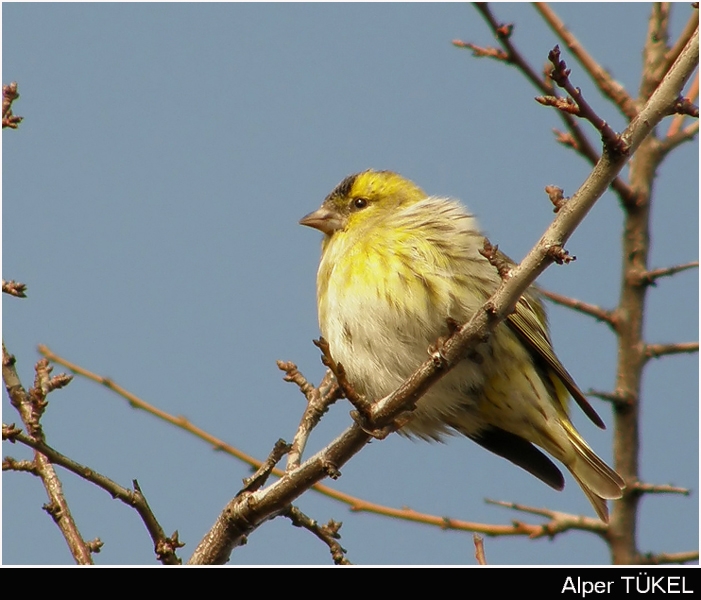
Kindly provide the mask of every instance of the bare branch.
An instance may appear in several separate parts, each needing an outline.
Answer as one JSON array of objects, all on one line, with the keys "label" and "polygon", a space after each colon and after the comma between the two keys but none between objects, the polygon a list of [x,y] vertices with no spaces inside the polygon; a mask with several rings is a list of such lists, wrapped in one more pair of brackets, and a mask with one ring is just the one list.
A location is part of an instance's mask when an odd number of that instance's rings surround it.
[{"label": "bare branch", "polygon": [[614,80],[612,76],[591,56],[548,4],[539,2],[533,5],[546,22],[568,48],[594,81],[602,93],[614,102],[630,122],[638,113],[636,103],[621,84]]},{"label": "bare branch", "polygon": [[[262,462],[223,441],[191,423],[186,417],[172,415],[153,406],[114,382],[110,378],[96,374],[56,354],[44,345],[38,345],[38,352],[54,363],[60,364],[73,372],[106,387],[125,399],[131,407],[143,410],[169,423],[187,431],[210,444],[217,450],[222,450],[257,469],[261,466]],[[282,472],[272,472],[277,475],[282,475]]]},{"label": "bare branch", "polygon": [[660,156],[662,158],[681,144],[695,139],[698,134],[699,128],[699,122],[695,121],[685,128],[673,134],[668,136],[659,142]]},{"label": "bare branch", "polygon": [[[491,536],[527,536],[535,538],[545,536],[552,536],[556,530],[580,529],[589,530],[588,521],[583,528],[576,525],[579,518],[570,514],[567,527],[561,521],[559,525],[535,525],[519,522],[508,525],[477,523],[423,513],[407,508],[397,509],[368,501],[317,483],[312,489],[333,499],[347,504],[353,512],[366,512],[441,528],[462,531],[477,532]],[[40,351],[54,361],[78,373],[87,375],[94,381],[101,382],[104,378],[78,368],[67,360],[54,354],[47,347],[40,347]],[[220,449],[240,458],[241,451],[233,449],[222,441],[207,434],[200,437]],[[165,420],[176,425],[198,436],[198,429],[190,426],[184,419],[170,416]],[[254,459],[249,459],[252,466],[261,466],[261,462]],[[275,468],[272,473],[279,476],[284,474]],[[132,402],[136,397],[126,392]],[[112,389],[121,389],[119,386],[112,384]],[[145,404],[143,400],[138,399],[139,404]]]},{"label": "bare branch", "polygon": [[[531,538],[550,537],[557,533],[572,529],[587,531],[592,531],[598,534],[604,531],[607,525],[596,519],[573,515],[566,515],[566,519],[559,519],[557,527],[553,523],[537,524],[532,524],[521,522],[513,522],[509,525],[484,523],[465,521],[449,517],[427,514],[406,507],[398,509],[360,500],[350,507],[355,512],[367,512],[404,520],[433,526],[448,530],[463,531],[483,534],[490,537],[519,536],[526,536]],[[554,515],[564,514],[553,511],[547,514],[536,513],[550,518]],[[496,504],[500,503],[487,500],[487,502]],[[512,506],[511,502],[503,505]]]},{"label": "bare branch", "polygon": [[[33,461],[23,460],[17,460],[8,456],[2,460],[2,471],[9,471],[28,472],[36,476],[39,475],[36,465]],[[4,423],[2,427],[3,439],[13,439],[6,436],[6,426]]]},{"label": "bare branch", "polygon": [[575,112],[570,108],[570,110],[557,106],[562,110],[588,120],[601,134],[605,146],[612,152],[626,154],[628,150],[622,139],[596,112],[593,108],[584,98],[580,88],[574,87],[569,78],[570,72],[564,60],[561,60],[559,45],[552,50],[547,57],[553,65],[550,75],[554,82],[560,87],[566,90],[579,110]]},{"label": "bare branch", "polygon": [[679,265],[647,271],[647,272],[641,275],[641,283],[651,285],[655,285],[657,280],[664,277],[670,276],[683,271],[694,268],[698,268],[699,264],[699,261],[691,261],[691,262]]},{"label": "bare branch", "polygon": [[[136,481],[133,481],[134,491],[129,490],[90,468],[80,464],[64,455],[42,441],[34,439],[22,433],[15,433],[9,440],[19,442],[37,451],[37,456],[43,456],[46,461],[61,466],[84,479],[96,485],[107,492],[113,497],[134,508],[142,519],[153,540],[156,547],[163,546],[172,546],[172,553],[159,554],[158,559],[165,564],[181,564],[174,552],[178,546],[173,544],[174,540],[167,537],[150,508]],[[3,426],[3,438],[5,438],[5,426]]]},{"label": "bare branch", "polygon": [[548,518],[549,522],[539,526],[533,526],[514,520],[514,526],[521,528],[534,528],[529,537],[534,538],[546,536],[551,538],[558,534],[573,529],[593,532],[604,537],[608,529],[608,525],[597,519],[580,515],[575,515],[547,509],[528,506],[516,503],[486,499],[487,503],[504,507],[518,511],[541,516]]},{"label": "bare branch", "polygon": [[699,20],[698,7],[696,10],[692,10],[688,21],[679,37],[671,49],[664,55],[664,61],[659,67],[660,71],[664,74],[677,59],[681,52],[687,44],[694,34],[699,24]]},{"label": "bare branch", "polygon": [[566,98],[555,96],[537,96],[534,100],[545,106],[551,106],[563,112],[576,116],[582,116],[579,106],[571,98],[567,97]]},{"label": "bare branch", "polygon": [[353,387],[347,379],[345,371],[342,364],[336,362],[331,355],[328,343],[323,337],[318,340],[313,340],[314,345],[322,351],[322,363],[331,370],[345,396],[360,413],[364,418],[370,413],[371,402],[357,394]]},{"label": "bare branch", "polygon": [[[511,39],[511,34],[513,30],[513,25],[499,23],[492,14],[490,8],[487,3],[475,3],[475,7],[487,22],[493,32],[506,51],[506,57],[500,59],[515,66],[524,73],[529,80],[546,94],[552,94],[554,91],[552,85],[541,77],[528,63],[519,51],[515,47]],[[473,45],[463,42],[453,42],[456,46],[460,46],[468,47],[474,50]]]},{"label": "bare branch", "polygon": [[669,19],[669,6],[662,3],[652,3],[643,52],[643,69],[638,98],[638,102],[645,102],[656,88],[669,69],[670,65],[665,58],[669,49],[667,45],[669,35],[668,31]]},{"label": "bare branch", "polygon": [[556,138],[556,142],[572,149],[578,152],[580,151],[579,145],[571,133],[566,133],[561,131],[556,128],[552,128]]},{"label": "bare branch", "polygon": [[510,278],[513,266],[506,258],[504,254],[498,251],[498,245],[492,245],[489,240],[485,237],[483,241],[483,248],[477,251],[488,260],[490,264],[496,268],[502,280],[504,281]]},{"label": "bare branch", "polygon": [[349,565],[353,564],[345,557],[346,551],[337,541],[341,537],[338,533],[342,524],[331,520],[326,525],[320,526],[317,522],[306,515],[299,509],[293,506],[290,506],[280,514],[290,519],[293,525],[307,529],[328,546],[335,565]]},{"label": "bare branch", "polygon": [[687,342],[685,343],[659,344],[647,344],[645,347],[645,356],[647,359],[658,358],[666,355],[686,353],[685,354],[697,353],[699,349],[699,342]]},{"label": "bare branch", "polygon": [[591,304],[563,295],[547,290],[541,289],[540,293],[554,303],[571,309],[593,317],[599,321],[603,322],[615,329],[616,325],[616,317],[615,312],[604,309],[596,305]]},{"label": "bare branch", "polygon": [[634,403],[634,399],[619,392],[612,393],[591,389],[587,391],[587,396],[595,397],[605,401],[609,402],[615,406],[622,407],[629,407]]},{"label": "bare branch", "polygon": [[[614,467],[627,483],[639,481],[641,387],[645,361],[644,321],[647,287],[640,284],[640,274],[649,271],[650,220],[653,183],[663,156],[659,149],[659,143],[654,135],[645,140],[631,162],[629,173],[630,186],[637,192],[637,202],[633,205],[626,205],[622,237],[622,266],[621,289],[617,312],[619,320],[615,395],[617,400],[614,404],[614,441],[613,445]],[[666,89],[664,103],[657,106],[663,116],[668,114],[679,98],[669,97],[667,84],[683,72],[675,85],[679,95],[697,68],[699,48],[697,28],[669,72],[658,74],[658,67],[665,59],[668,22],[668,5],[655,4],[652,9],[643,53],[644,65],[638,100],[646,105],[632,124],[639,120],[648,107],[655,104],[662,90]],[[640,561],[636,538],[640,494],[628,488],[621,499],[614,503],[608,540],[613,562],[617,564],[636,564]]]},{"label": "bare branch", "polygon": [[252,477],[247,478],[243,480],[244,487],[242,492],[250,492],[261,488],[265,483],[276,465],[286,453],[290,452],[291,446],[282,439],[279,439],[275,444],[270,454]]},{"label": "bare branch", "polygon": [[[475,7],[487,22],[489,26],[506,50],[507,57],[504,61],[517,67],[532,84],[545,95],[555,95],[555,90],[549,78],[543,78],[530,66],[526,60],[516,48],[511,39],[511,30],[497,21],[487,3],[476,3]],[[573,140],[569,145],[582,155],[593,165],[599,161],[600,157],[598,150],[593,146],[578,124],[576,118],[564,112],[558,111],[558,114],[564,122]],[[636,192],[618,176],[611,181],[611,186],[618,196],[623,206],[634,206],[636,202]],[[504,34],[505,30],[509,32],[508,36]],[[460,44],[467,46],[466,42]]]},{"label": "bare branch", "polygon": [[482,537],[477,534],[473,534],[473,541],[475,548],[475,557],[478,565],[486,565],[487,563],[484,548],[484,541]]},{"label": "bare branch", "polygon": [[453,45],[459,48],[465,48],[473,50],[473,56],[478,57],[487,57],[509,63],[509,55],[501,49],[490,47],[487,48],[478,46],[469,42],[466,42],[458,40],[453,40]]},{"label": "bare branch", "polygon": [[642,494],[678,494],[688,496],[692,493],[688,488],[675,487],[670,485],[650,484],[641,482],[637,482],[631,486],[631,489]]},{"label": "bare branch", "polygon": [[[38,451],[33,455],[36,474],[40,477],[50,501],[43,507],[57,525],[68,545],[74,560],[79,564],[93,564],[90,548],[83,539],[72,516],[59,479],[50,461],[44,453]],[[26,392],[15,369],[15,359],[7,352],[3,341],[2,347],[3,355],[3,379],[12,404],[17,410],[30,435],[26,436],[14,430],[9,438],[11,442],[19,441],[26,443],[43,444],[45,438],[40,422],[40,416],[46,406],[45,394],[39,385]],[[49,368],[43,359],[36,364],[37,381],[48,379]]]},{"label": "bare branch", "polygon": [[685,563],[699,560],[699,551],[687,551],[689,552],[668,553],[654,554],[650,553],[640,556],[636,563],[642,565],[682,564]]},{"label": "bare branch", "polygon": [[[312,389],[300,387],[307,399],[307,404],[294,437],[288,457],[286,471],[293,470],[299,466],[309,436],[322,417],[327,411],[329,406],[342,397],[341,389],[331,371],[328,369],[318,389],[308,384]],[[288,373],[285,378],[286,381],[291,381],[290,377],[292,372],[281,366],[289,367],[290,365],[294,367],[294,376],[304,379],[296,368],[293,363],[283,363],[279,361],[277,365]],[[293,381],[299,385],[299,380]]]},{"label": "bare branch", "polygon": [[[530,525],[523,523],[515,525],[488,524],[466,521],[418,512],[408,508],[397,509],[368,501],[327,486],[317,483],[312,489],[330,498],[348,505],[353,512],[366,512],[450,530],[476,532],[491,536],[523,536],[538,537],[544,535],[549,535],[542,525]],[[110,388],[126,398],[131,404],[147,410],[158,417],[187,431],[210,443],[217,449],[224,451],[258,469],[263,463],[252,458],[215,437],[192,425],[182,417],[175,417],[153,408],[143,401],[110,381]],[[44,346],[40,346],[39,351],[53,361],[96,382],[102,382],[105,378],[90,372],[57,355]],[[281,477],[285,474],[277,469],[272,469],[271,474]],[[323,381],[319,388],[323,392],[324,386]],[[326,376],[323,380],[331,382]],[[295,377],[295,383],[301,382]]]}]

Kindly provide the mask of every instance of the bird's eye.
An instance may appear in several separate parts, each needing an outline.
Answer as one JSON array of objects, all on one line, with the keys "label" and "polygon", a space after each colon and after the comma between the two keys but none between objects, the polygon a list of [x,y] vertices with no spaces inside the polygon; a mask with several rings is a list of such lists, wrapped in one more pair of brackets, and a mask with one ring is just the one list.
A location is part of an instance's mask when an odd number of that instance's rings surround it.
[{"label": "bird's eye", "polygon": [[365,208],[368,204],[368,200],[364,198],[354,198],[352,201],[352,208],[356,210],[359,210]]}]

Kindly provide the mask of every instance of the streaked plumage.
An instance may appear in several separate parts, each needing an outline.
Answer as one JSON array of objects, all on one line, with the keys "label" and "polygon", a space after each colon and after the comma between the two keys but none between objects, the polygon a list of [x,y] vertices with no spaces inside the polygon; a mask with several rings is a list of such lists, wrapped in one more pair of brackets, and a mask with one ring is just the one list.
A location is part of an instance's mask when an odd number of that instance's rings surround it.
[{"label": "streaked plumage", "polygon": [[[325,200],[320,209],[300,221],[325,233],[317,282],[317,291],[320,327],[335,359],[343,365],[354,388],[369,399],[378,399],[392,392],[426,359],[428,346],[448,333],[448,318],[465,323],[500,284],[498,272],[478,252],[484,242],[475,219],[455,200],[428,196],[412,182],[390,171],[367,171],[345,178]],[[552,351],[545,314],[535,289],[529,290],[521,299],[514,314],[497,327],[490,339],[433,386],[419,401],[412,418],[401,432],[425,439],[439,439],[456,431],[523,468],[558,490],[565,485],[560,471],[534,444],[562,462],[577,480],[602,520],[609,519],[605,499],[620,498],[625,482],[590,449],[569,420],[567,407],[569,393],[598,426],[604,425]]]}]

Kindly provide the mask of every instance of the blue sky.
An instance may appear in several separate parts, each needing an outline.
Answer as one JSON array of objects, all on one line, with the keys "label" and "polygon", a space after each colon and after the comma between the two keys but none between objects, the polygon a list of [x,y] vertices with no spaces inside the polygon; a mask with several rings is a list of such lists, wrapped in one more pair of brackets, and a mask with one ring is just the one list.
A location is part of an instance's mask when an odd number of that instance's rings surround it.
[{"label": "blue sky", "polygon": [[[459,197],[476,214],[493,243],[518,260],[533,246],[553,216],[543,186],[556,183],[570,196],[589,172],[585,162],[553,141],[552,128],[561,126],[555,112],[532,101],[536,93],[515,70],[452,47],[455,38],[491,46],[493,37],[472,6],[462,4],[74,4],[3,3],[3,83],[18,81],[21,97],[14,112],[26,118],[17,131],[3,131],[3,277],[28,284],[28,300],[3,297],[3,337],[28,388],[40,342],[70,360],[112,379],[167,412],[179,414],[252,455],[265,459],[277,438],[291,440],[303,409],[303,398],[275,367],[276,359],[293,360],[310,380],[318,382],[324,371],[311,340],[318,336],[315,291],[320,235],[297,224],[345,175],[371,167],[400,171],[431,194]],[[43,422],[50,445],[127,486],[136,477],[165,530],[179,530],[186,559],[249,472],[246,466],[130,406],[102,387],[80,379],[53,395]],[[334,487],[374,502],[473,521],[504,523],[525,516],[483,503],[486,497],[592,515],[591,507],[571,477],[561,494],[464,438],[433,445],[393,436],[367,447],[346,466]],[[638,544],[643,551],[672,552],[698,548],[698,359],[694,354],[655,361],[646,369],[643,392],[641,473],[644,481],[691,487],[693,496],[652,496],[642,499]],[[474,564],[472,536],[350,511],[344,506],[309,492],[297,503],[311,518],[343,520],[341,535],[350,560],[359,564]],[[606,194],[567,244],[578,260],[565,267],[551,267],[539,280],[544,287],[613,308],[619,290],[621,212],[613,195]],[[672,154],[657,174],[653,209],[651,267],[661,267],[698,259],[698,143],[693,141]],[[646,4],[557,4],[555,8],[585,45],[633,95],[637,91],[649,8]],[[3,562],[7,564],[72,564],[64,540],[41,507],[47,497],[38,480],[24,473],[3,473]],[[102,538],[101,564],[154,564],[151,542],[136,514],[91,485],[59,469],[73,514],[86,539]],[[549,309],[554,346],[581,388],[612,389],[617,341],[605,326],[556,306]],[[690,341],[698,337],[698,274],[685,271],[650,290],[645,330],[651,342]],[[486,539],[487,560],[493,564],[584,564],[609,562],[607,547],[592,535],[570,533],[555,540]],[[329,564],[328,551],[308,533],[280,518],[261,527],[232,556],[231,564]],[[513,40],[538,69],[557,40],[528,4],[502,4],[494,7],[497,18],[516,24]],[[339,401],[312,437],[308,455],[335,437],[349,424],[349,405]],[[617,110],[601,100],[575,61],[564,51],[575,82],[617,131],[626,125]],[[575,409],[574,421],[597,452],[611,463],[611,428],[599,432]],[[678,35],[692,9],[680,3],[673,8],[672,35]],[[3,444],[3,452],[19,459],[31,456],[27,450]],[[4,397],[3,422],[20,421]],[[593,400],[604,420],[612,425],[610,406]]]}]

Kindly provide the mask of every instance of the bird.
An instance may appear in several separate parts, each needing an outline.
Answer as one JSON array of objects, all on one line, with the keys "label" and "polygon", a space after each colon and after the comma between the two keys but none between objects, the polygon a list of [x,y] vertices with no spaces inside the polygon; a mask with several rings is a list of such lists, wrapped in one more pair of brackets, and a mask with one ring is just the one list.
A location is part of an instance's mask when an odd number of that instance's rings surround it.
[{"label": "bird", "polygon": [[[426,194],[417,184],[393,171],[369,169],[344,178],[325,199],[320,208],[302,218],[299,223],[323,232],[321,257],[317,275],[318,323],[334,360],[343,365],[348,381],[357,392],[372,402],[391,393],[426,360],[429,347],[449,335],[450,322],[466,323],[502,283],[499,273],[479,251],[485,242],[476,219],[458,200]],[[606,427],[552,349],[546,315],[537,288],[532,286],[520,297],[515,309],[471,355],[464,358],[421,397],[400,433],[412,438],[443,441],[449,435],[462,434],[488,450],[514,463],[556,490],[564,489],[564,476],[546,453],[567,467],[602,521],[609,522],[607,501],[622,497],[625,481],[594,452],[571,423],[568,408],[570,395],[597,426]]]}]

